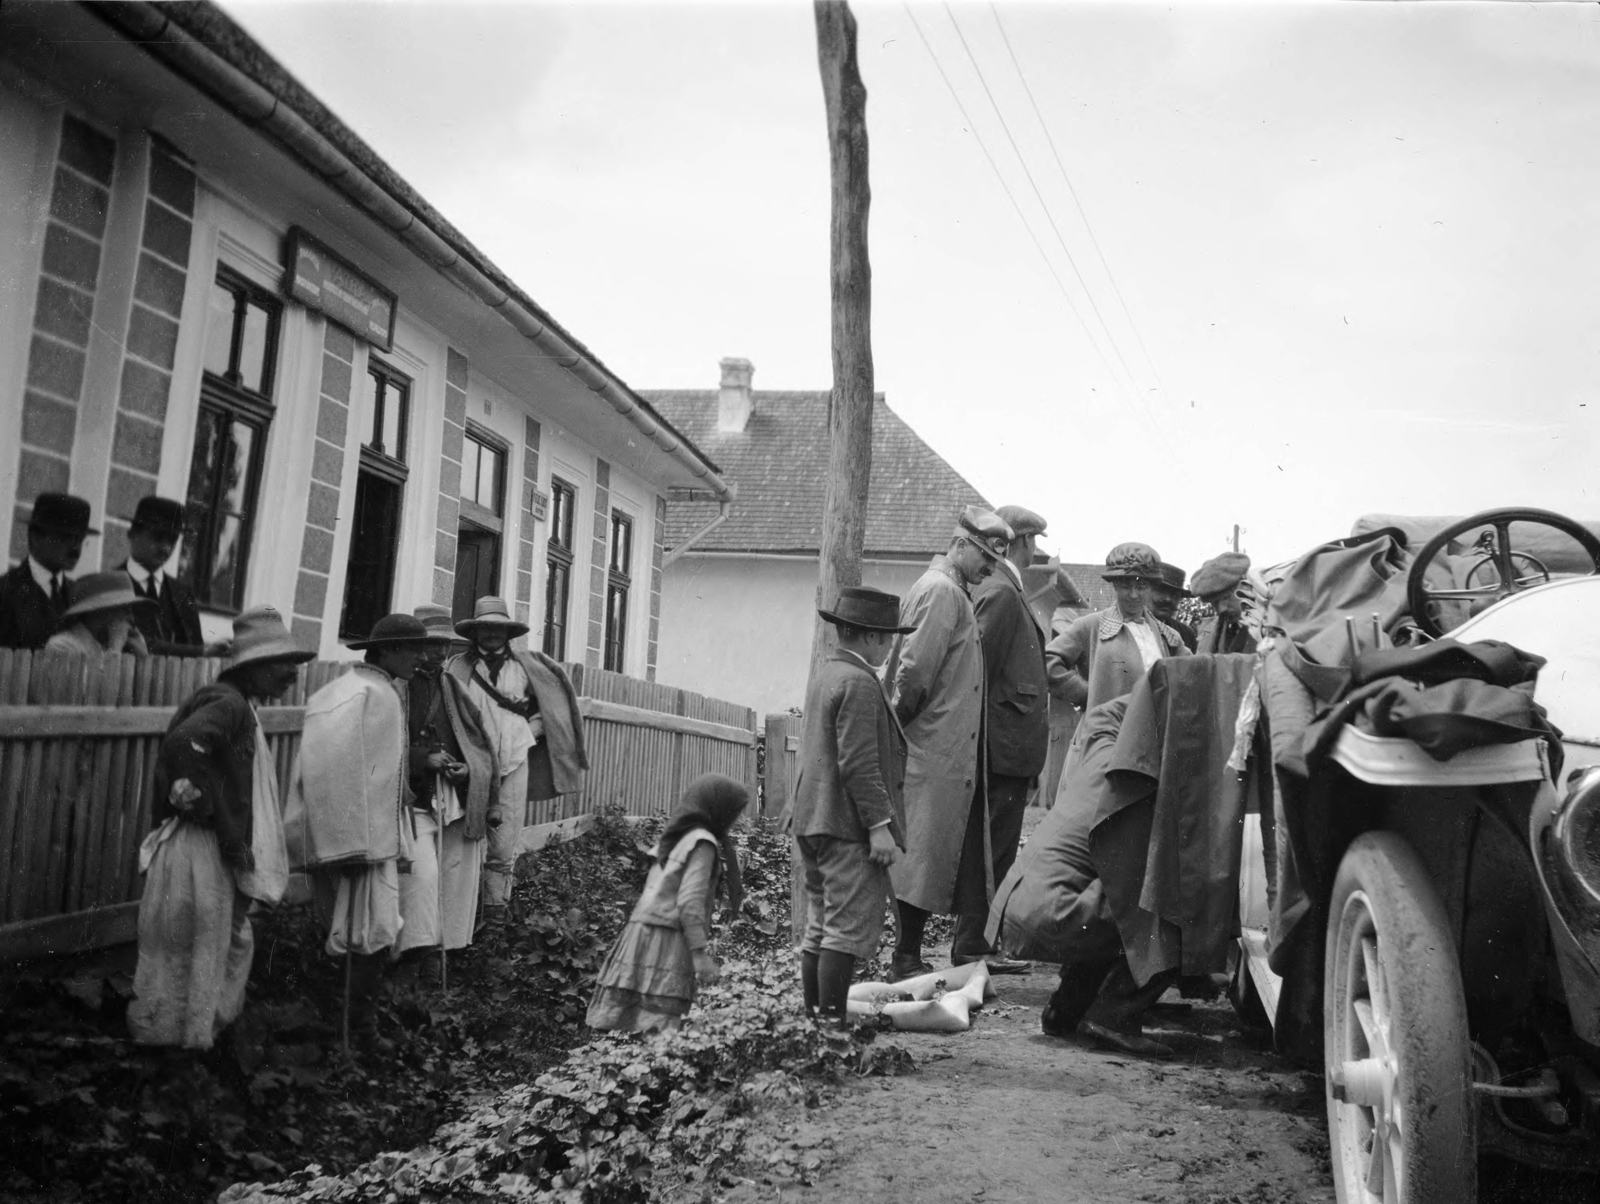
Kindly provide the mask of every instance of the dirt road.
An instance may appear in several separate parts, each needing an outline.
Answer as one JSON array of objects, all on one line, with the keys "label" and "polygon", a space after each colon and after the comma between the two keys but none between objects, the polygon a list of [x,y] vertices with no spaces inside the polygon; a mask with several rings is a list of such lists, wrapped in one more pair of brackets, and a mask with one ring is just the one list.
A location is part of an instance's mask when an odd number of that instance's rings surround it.
[{"label": "dirt road", "polygon": [[[1327,1167],[1321,1082],[1274,1058],[1264,1037],[1242,1029],[1226,1003],[1160,1006],[1149,1027],[1179,1052],[1171,1062],[1147,1062],[1044,1036],[1037,1017],[1056,980],[1053,966],[1028,975],[995,979],[1001,998],[984,1009],[967,1034],[891,1036],[915,1056],[918,1072],[899,1078],[860,1080],[816,1108],[775,1111],[762,1121],[750,1148],[771,1150],[774,1174],[752,1168],[720,1198],[739,1204],[761,1200],[905,1201],[909,1204],[1114,1204],[1147,1200],[1184,1204],[1308,1204],[1335,1199]],[[929,950],[937,966],[943,951]]]}]

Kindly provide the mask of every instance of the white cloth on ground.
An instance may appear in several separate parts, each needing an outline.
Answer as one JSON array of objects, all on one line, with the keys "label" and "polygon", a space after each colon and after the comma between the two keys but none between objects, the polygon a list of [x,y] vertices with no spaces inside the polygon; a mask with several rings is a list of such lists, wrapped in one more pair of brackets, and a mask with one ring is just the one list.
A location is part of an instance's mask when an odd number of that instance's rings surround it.
[{"label": "white cloth on ground", "polygon": [[139,957],[134,982],[135,996],[126,1013],[130,1032],[135,1043],[209,1050],[217,1034],[241,1014],[253,951],[253,935],[247,915],[249,899],[238,891],[233,871],[223,862],[215,830],[174,816],[147,837],[140,849],[140,866],[148,870],[138,916]]}]

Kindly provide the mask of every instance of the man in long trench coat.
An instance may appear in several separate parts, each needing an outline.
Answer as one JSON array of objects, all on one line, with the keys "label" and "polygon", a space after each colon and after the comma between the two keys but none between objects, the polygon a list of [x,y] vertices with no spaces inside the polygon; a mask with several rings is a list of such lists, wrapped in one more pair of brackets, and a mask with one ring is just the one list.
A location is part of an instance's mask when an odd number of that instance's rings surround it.
[{"label": "man in long trench coat", "polygon": [[968,505],[960,516],[946,555],[937,556],[907,594],[901,608],[901,625],[916,629],[897,641],[884,671],[909,746],[904,796],[907,825],[906,853],[889,871],[897,902],[897,941],[891,969],[895,980],[931,971],[920,951],[928,915],[986,912],[992,887],[983,760],[984,677],[982,648],[969,590],[995,569],[1012,537],[1006,523],[990,511]]}]

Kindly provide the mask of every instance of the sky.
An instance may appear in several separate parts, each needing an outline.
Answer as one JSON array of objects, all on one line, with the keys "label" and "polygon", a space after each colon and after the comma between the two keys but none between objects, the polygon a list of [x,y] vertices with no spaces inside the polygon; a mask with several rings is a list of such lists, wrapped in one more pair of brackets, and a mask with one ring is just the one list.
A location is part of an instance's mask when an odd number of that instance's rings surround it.
[{"label": "sky", "polygon": [[[856,3],[869,132],[875,381],[891,406],[994,504],[1025,504],[1050,520],[1043,546],[1068,561],[1099,562],[1113,543],[1137,538],[1190,571],[1232,541],[1266,565],[1346,533],[1362,513],[1455,514],[1522,504],[1600,520],[1600,237],[1600,5],[1416,4]],[[750,358],[757,390],[831,387],[826,130],[810,4],[283,3],[223,0],[238,20],[514,280],[635,388],[716,388],[721,357]]]}]

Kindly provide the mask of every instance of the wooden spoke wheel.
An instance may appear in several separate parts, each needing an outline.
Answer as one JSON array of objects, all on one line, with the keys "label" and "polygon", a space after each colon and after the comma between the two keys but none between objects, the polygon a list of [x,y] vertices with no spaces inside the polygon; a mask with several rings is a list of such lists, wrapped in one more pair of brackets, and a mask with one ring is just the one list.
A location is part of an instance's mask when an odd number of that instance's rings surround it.
[{"label": "wooden spoke wheel", "polygon": [[1476,1193],[1476,1128],[1466,1007],[1455,945],[1444,908],[1419,857],[1397,834],[1379,831],[1358,836],[1344,856],[1334,884],[1325,949],[1325,1020],[1326,1093],[1333,1172],[1339,1204],[1472,1204]]}]

